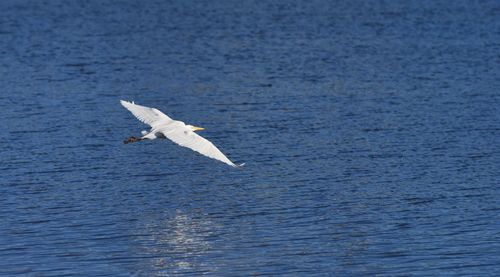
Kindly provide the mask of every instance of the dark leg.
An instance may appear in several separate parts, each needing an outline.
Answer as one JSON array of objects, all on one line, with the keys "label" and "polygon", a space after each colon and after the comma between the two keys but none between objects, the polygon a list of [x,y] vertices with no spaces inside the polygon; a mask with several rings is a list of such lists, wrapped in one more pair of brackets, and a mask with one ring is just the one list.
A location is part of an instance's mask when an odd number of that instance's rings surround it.
[{"label": "dark leg", "polygon": [[131,136],[133,137],[130,137],[124,140],[123,143],[126,144],[139,141],[143,140],[142,138],[138,138]]}]

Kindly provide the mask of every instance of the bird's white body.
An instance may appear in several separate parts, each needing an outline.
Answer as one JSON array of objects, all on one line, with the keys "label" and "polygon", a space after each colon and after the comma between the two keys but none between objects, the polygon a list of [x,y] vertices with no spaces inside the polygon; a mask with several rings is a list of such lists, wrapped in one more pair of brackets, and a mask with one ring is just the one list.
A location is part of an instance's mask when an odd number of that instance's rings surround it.
[{"label": "bird's white body", "polygon": [[206,156],[223,162],[234,167],[238,166],[231,161],[216,147],[209,141],[195,133],[194,131],[204,129],[190,125],[187,125],[181,121],[174,120],[155,108],[151,108],[135,104],[136,103],[120,100],[121,104],[127,109],[136,117],[141,121],[151,126],[151,131],[142,131],[143,136],[139,139],[141,140],[146,139],[167,138],[180,145],[189,148]]}]

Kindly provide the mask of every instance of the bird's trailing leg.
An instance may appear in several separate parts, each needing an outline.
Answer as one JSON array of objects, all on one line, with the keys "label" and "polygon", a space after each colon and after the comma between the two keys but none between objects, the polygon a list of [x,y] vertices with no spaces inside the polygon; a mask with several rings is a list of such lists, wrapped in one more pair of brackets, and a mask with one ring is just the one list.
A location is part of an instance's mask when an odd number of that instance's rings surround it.
[{"label": "bird's trailing leg", "polygon": [[133,136],[131,137],[130,137],[124,140],[123,143],[126,144],[134,142],[137,142],[143,140],[143,138],[137,138]]}]

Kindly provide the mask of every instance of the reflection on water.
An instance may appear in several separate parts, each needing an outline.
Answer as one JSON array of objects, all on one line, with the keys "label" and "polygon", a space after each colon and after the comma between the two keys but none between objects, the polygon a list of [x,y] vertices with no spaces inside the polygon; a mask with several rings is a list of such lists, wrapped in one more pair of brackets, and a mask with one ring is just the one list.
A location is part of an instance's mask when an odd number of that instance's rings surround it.
[{"label": "reflection on water", "polygon": [[147,241],[142,241],[138,250],[139,254],[152,257],[146,268],[139,270],[142,272],[146,272],[155,276],[166,276],[173,273],[193,273],[212,272],[216,270],[213,264],[204,263],[203,256],[213,250],[212,244],[208,239],[214,235],[214,230],[216,226],[213,222],[202,217],[198,218],[179,210],[174,214],[162,220],[145,224],[143,232],[147,235]]}]

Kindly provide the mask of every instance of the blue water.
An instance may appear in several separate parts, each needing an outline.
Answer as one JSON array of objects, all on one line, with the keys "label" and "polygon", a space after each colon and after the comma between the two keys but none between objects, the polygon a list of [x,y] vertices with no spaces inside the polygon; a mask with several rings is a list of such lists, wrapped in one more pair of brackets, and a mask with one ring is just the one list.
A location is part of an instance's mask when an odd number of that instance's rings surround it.
[{"label": "blue water", "polygon": [[[57,1],[6,1],[0,3],[0,276],[375,276],[441,275],[496,276],[500,274],[500,10],[499,1]],[[240,171],[167,141],[152,141],[123,145],[122,140],[147,128],[118,103],[121,98],[157,108],[176,119],[207,128],[200,134],[214,142],[233,162],[247,164]]]}]

